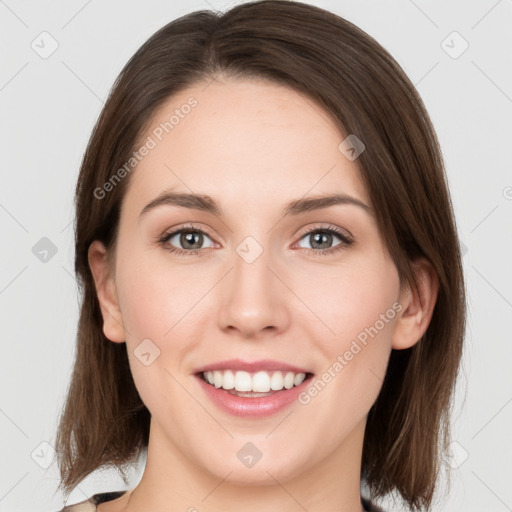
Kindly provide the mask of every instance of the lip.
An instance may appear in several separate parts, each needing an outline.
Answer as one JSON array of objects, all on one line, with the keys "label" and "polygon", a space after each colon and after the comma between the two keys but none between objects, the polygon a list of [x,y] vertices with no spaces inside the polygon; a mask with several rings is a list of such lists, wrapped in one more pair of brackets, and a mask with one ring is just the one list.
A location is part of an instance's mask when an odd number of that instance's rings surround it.
[{"label": "lip", "polygon": [[276,360],[270,360],[246,361],[239,359],[231,359],[210,364],[199,368],[194,371],[195,374],[201,374],[202,372],[218,370],[226,370],[245,371],[251,373],[259,371],[275,371],[282,370],[297,373],[312,373],[311,371]]},{"label": "lip", "polygon": [[263,397],[241,397],[232,394],[222,388],[217,388],[204,380],[199,372],[195,376],[204,392],[214,405],[221,410],[235,416],[242,417],[265,417],[277,413],[298,399],[298,395],[306,389],[310,384],[312,373],[307,373],[306,379],[298,386],[278,391],[271,395]]}]

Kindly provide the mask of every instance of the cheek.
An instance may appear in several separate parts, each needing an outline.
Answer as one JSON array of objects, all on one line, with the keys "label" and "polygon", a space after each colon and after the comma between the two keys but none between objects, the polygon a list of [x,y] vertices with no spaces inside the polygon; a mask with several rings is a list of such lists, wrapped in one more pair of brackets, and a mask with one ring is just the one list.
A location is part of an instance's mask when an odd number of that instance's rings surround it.
[{"label": "cheek", "polygon": [[[311,306],[311,311],[315,313],[311,325],[317,333],[314,339],[325,340],[325,347],[338,348],[355,337],[366,328],[378,323],[379,330],[390,331],[391,320],[395,317],[395,311],[392,307],[399,297],[399,279],[397,269],[391,261],[378,258],[368,258],[355,263],[351,261],[336,269],[323,269],[319,272],[309,273],[308,277],[297,280],[295,289],[301,289],[304,303]],[[380,318],[391,308],[385,323],[386,329],[381,325]]]},{"label": "cheek", "polygon": [[163,250],[156,257],[148,251],[138,254],[134,252],[127,258],[120,262],[115,276],[119,283],[119,301],[124,324],[128,334],[133,343],[139,338],[149,338],[163,341],[171,337],[171,332],[179,323],[194,307],[205,291],[205,278],[208,283],[207,276],[201,276],[195,269],[192,273],[189,267],[172,260]]},{"label": "cheek", "polygon": [[[318,408],[325,407],[325,414],[342,404],[345,412],[349,412],[356,418],[373,404],[380,390],[386,371],[392,344],[392,336],[397,315],[400,286],[398,273],[394,263],[376,252],[374,256],[349,262],[335,272],[315,274],[304,288],[304,302],[308,303],[319,318],[311,317],[309,338],[315,340],[316,348],[322,355],[322,368],[316,388],[311,390],[313,394],[318,393],[318,398],[305,396],[303,401],[314,400]],[[340,413],[334,421],[342,422],[345,415]],[[319,391],[325,388],[327,392]]]},{"label": "cheek", "polygon": [[[170,375],[180,374],[187,362],[186,356],[200,341],[199,333],[204,332],[201,323],[206,316],[203,308],[214,305],[202,298],[212,285],[214,276],[206,272],[190,271],[191,267],[171,261],[163,252],[156,257],[150,257],[149,252],[133,250],[128,258],[119,261],[116,271],[116,278],[118,285],[118,298],[126,334],[126,343],[133,377],[140,394],[147,405],[158,399],[154,389],[163,389],[162,383],[167,386],[167,399],[174,393],[174,381]],[[145,360],[155,361],[146,366],[142,355],[149,353]]]},{"label": "cheek", "polygon": [[128,337],[133,344],[140,338],[146,338],[159,339],[169,327],[170,322],[168,304],[175,294],[173,289],[159,281],[156,274],[149,274],[145,268],[123,276],[121,271],[119,278],[123,285],[119,291],[119,301],[123,320]]},{"label": "cheek", "polygon": [[347,416],[354,421],[361,419],[375,402],[383,383],[391,350],[392,333],[400,306],[398,302],[399,294],[399,279],[397,269],[390,260],[377,259],[350,265],[343,271],[320,279],[316,282],[330,288],[330,292],[321,294],[317,286],[314,292],[309,292],[308,300],[316,307],[322,322],[316,321],[310,324],[310,338],[316,341],[316,347],[323,355],[322,368],[299,401],[303,404],[313,403],[321,418],[330,417],[332,431],[328,435],[335,444],[347,427]]},{"label": "cheek", "polygon": [[187,314],[193,307],[196,300],[193,292],[194,286],[186,286],[181,275],[171,275],[169,271],[154,265],[139,263],[133,266],[134,258],[129,265],[128,261],[120,266],[117,275],[120,283],[123,283],[119,290],[119,301],[126,334],[126,343],[129,362],[135,385],[143,402],[153,414],[160,410],[172,410],[179,398],[180,388],[173,376],[178,376],[180,363],[192,344],[183,342],[191,339],[182,330],[186,324]]}]

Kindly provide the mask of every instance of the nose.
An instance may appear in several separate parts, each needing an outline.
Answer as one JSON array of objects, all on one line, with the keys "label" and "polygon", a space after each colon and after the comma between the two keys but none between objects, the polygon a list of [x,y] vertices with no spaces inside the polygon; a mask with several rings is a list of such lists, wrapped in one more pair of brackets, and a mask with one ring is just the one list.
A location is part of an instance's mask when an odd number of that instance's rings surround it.
[{"label": "nose", "polygon": [[250,263],[236,253],[232,260],[233,268],[222,282],[219,297],[220,304],[218,315],[218,321],[220,329],[226,332],[231,332],[241,338],[259,339],[285,331],[288,327],[290,322],[289,305],[293,295],[283,283],[287,281],[279,272],[268,251],[265,251]]}]

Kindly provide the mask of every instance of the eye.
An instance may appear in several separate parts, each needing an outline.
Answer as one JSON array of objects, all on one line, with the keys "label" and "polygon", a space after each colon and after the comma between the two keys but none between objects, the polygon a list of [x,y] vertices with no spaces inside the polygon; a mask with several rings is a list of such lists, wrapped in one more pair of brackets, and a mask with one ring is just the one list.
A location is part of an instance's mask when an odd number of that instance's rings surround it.
[{"label": "eye", "polygon": [[[310,228],[300,239],[297,245],[309,254],[318,255],[327,255],[346,248],[353,243],[352,236],[336,227],[329,226],[323,227]],[[165,249],[172,253],[185,256],[194,256],[204,254],[204,244],[208,239],[211,242],[210,249],[215,243],[204,231],[193,225],[188,225],[164,234],[158,241]]]},{"label": "eye", "polygon": [[196,255],[204,248],[203,245],[207,239],[213,242],[209,236],[203,231],[193,226],[185,226],[181,228],[165,234],[159,239],[159,243],[165,247],[168,251],[182,255]]},{"label": "eye", "polygon": [[[337,228],[333,227],[316,227],[307,231],[307,233],[300,238],[310,245],[309,246],[299,240],[298,246],[306,249],[308,253],[319,255],[331,254],[332,253],[345,248],[351,245],[353,241],[349,234],[344,232]],[[338,241],[336,244],[336,238]]]}]

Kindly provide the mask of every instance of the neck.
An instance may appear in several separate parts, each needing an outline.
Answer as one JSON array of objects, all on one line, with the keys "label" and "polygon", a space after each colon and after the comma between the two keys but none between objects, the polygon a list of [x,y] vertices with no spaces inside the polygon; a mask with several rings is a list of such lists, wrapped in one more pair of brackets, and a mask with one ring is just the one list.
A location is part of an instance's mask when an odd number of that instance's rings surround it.
[{"label": "neck", "polygon": [[[166,436],[158,424],[152,418],[146,465],[140,484],[128,495],[124,512],[130,512],[182,510],[190,512],[232,512],[242,510],[249,512],[295,512],[301,509],[311,512],[329,511],[344,512],[363,512],[360,496],[360,473],[363,440],[366,416],[333,452],[311,466],[306,458],[300,468],[286,467],[286,461],[273,460],[272,456],[262,457],[252,468],[242,471],[234,459],[234,463],[221,472],[208,471],[193,458],[185,453]],[[259,440],[253,436],[255,446],[264,446],[264,436]]]}]

